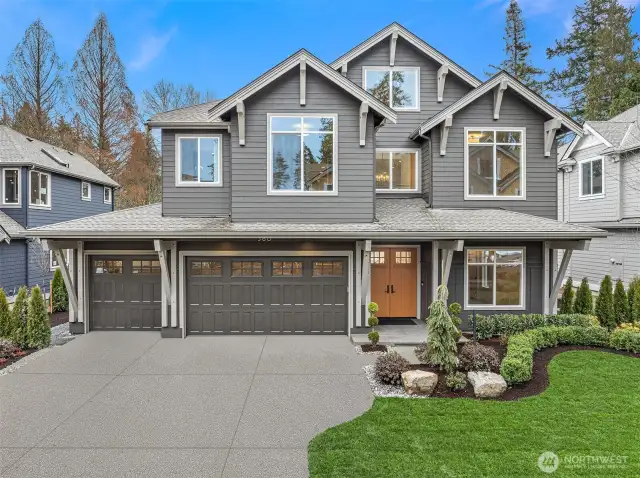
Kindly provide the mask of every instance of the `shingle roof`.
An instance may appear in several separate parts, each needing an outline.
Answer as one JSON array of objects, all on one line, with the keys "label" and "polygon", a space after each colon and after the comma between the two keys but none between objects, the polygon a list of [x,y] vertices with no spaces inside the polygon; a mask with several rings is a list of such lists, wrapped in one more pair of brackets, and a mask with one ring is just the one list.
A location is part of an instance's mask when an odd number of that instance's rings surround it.
[{"label": "shingle roof", "polygon": [[640,118],[640,105],[636,105],[621,113],[611,118],[610,121],[617,122],[629,122],[638,121]]},{"label": "shingle roof", "polygon": [[625,137],[625,135],[629,129],[631,123],[627,122],[601,121],[588,121],[587,123],[598,133],[615,147],[619,147]]},{"label": "shingle roof", "polygon": [[[26,136],[6,126],[0,125],[0,165],[34,165],[63,175],[75,177],[118,188],[118,184],[88,160],[79,154],[65,150]],[[68,168],[42,151],[43,149],[47,150],[50,154],[57,157],[64,163],[68,164]]]},{"label": "shingle roof", "polygon": [[24,237],[25,228],[17,222],[7,215],[4,212],[0,211],[0,242],[5,241],[9,242],[10,239],[16,238],[20,238]]},{"label": "shingle roof", "polygon": [[210,121],[208,117],[208,110],[222,101],[223,100],[214,100],[207,102],[176,109],[156,114],[149,119],[147,123],[151,126],[155,124],[168,123],[198,123],[221,122],[220,118]]},{"label": "shingle roof", "polygon": [[430,209],[422,199],[378,199],[376,203],[377,220],[372,223],[323,224],[289,223],[242,223],[230,222],[227,218],[163,217],[161,213],[161,204],[157,204],[107,213],[29,230],[27,235],[45,238],[89,238],[93,237],[162,239],[167,238],[226,238],[243,237],[330,238],[369,239],[373,238],[420,239],[511,238],[544,239],[581,239],[606,236],[606,232],[591,228],[501,209]]}]

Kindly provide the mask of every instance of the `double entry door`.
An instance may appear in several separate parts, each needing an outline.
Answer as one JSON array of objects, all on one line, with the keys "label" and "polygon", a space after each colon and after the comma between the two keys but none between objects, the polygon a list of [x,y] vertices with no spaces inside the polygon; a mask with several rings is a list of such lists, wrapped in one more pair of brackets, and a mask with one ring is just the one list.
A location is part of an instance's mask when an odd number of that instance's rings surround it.
[{"label": "double entry door", "polygon": [[378,317],[399,318],[416,318],[417,308],[417,289],[418,281],[417,276],[419,259],[418,255],[419,249],[410,247],[373,247],[371,254],[371,300],[379,305]]}]

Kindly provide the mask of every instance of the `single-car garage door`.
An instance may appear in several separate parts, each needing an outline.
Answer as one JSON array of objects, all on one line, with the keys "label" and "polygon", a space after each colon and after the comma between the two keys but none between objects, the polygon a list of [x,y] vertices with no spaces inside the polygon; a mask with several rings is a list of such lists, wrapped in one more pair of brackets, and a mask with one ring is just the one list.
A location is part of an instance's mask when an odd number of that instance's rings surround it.
[{"label": "single-car garage door", "polygon": [[160,266],[157,256],[95,256],[90,259],[91,268],[90,283],[90,329],[95,330],[116,330],[123,329],[142,330],[161,329],[161,287]]},{"label": "single-car garage door", "polygon": [[187,334],[225,334],[240,333],[343,334],[347,333],[348,313],[348,262],[345,257],[187,257]]}]

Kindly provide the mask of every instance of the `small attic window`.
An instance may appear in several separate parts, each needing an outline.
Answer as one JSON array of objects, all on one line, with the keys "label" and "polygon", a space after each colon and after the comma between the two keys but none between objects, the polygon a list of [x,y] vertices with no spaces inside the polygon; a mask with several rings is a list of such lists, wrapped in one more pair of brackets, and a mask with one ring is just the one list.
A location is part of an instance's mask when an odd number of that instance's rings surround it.
[{"label": "small attic window", "polygon": [[56,155],[50,151],[42,147],[41,151],[59,164],[63,166],[68,168],[70,164],[66,162],[61,159]]}]

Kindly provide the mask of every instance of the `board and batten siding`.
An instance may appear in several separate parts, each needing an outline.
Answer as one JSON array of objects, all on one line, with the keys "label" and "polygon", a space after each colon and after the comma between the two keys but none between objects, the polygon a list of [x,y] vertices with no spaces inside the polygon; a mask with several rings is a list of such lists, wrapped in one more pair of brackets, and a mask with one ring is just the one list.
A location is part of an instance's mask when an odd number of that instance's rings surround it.
[{"label": "board and batten siding", "polygon": [[0,242],[0,288],[2,288],[7,296],[12,296],[16,294],[18,288],[26,284],[27,278],[27,268],[25,265],[27,261],[27,249],[25,240],[12,240],[10,243]]},{"label": "board and batten siding", "polygon": [[[182,129],[178,130],[162,129],[162,162],[163,166],[162,211],[164,216],[215,217],[228,217],[230,213],[231,175],[231,160],[230,137],[227,131],[221,130],[194,130]],[[177,165],[176,146],[176,135],[192,135],[196,136],[200,134],[222,134],[222,162],[223,174],[222,187],[176,186],[176,169]]]},{"label": "board and batten siding", "polygon": [[[232,220],[238,222],[258,221],[292,223],[361,223],[372,222],[374,217],[374,178],[375,148],[373,114],[369,113],[368,117],[365,146],[359,146],[359,110],[361,102],[310,68],[307,68],[306,91],[306,106],[300,106],[299,69],[295,68],[245,101],[246,135],[246,146],[240,146],[238,139],[238,120],[235,111],[231,114],[231,148],[233,160],[232,177]],[[337,184],[338,194],[334,196],[276,195],[267,195],[267,156],[268,114],[337,114],[338,133],[337,162]]]},{"label": "board and batten siding", "polygon": [[[448,136],[446,155],[440,156],[440,127],[434,128],[431,133],[432,143],[432,188],[432,208],[501,208],[553,219],[557,218],[557,165],[556,154],[557,148],[555,140],[549,157],[544,157],[544,123],[549,119],[508,89],[504,93],[499,120],[493,120],[493,93],[489,92],[453,115],[453,123]],[[495,127],[526,128],[526,200],[464,200],[464,193],[464,130],[465,126],[479,129]]]},{"label": "board and batten siding", "polygon": [[[0,184],[0,208],[1,211],[24,227],[26,227],[27,221],[27,216],[28,188],[27,177],[28,171],[26,167],[20,167],[20,177],[19,194],[21,197],[21,203],[19,207],[11,206],[2,206],[1,204],[4,193],[4,184]],[[0,181],[2,178],[2,170],[0,170]],[[7,167],[7,169],[16,169]]]}]

